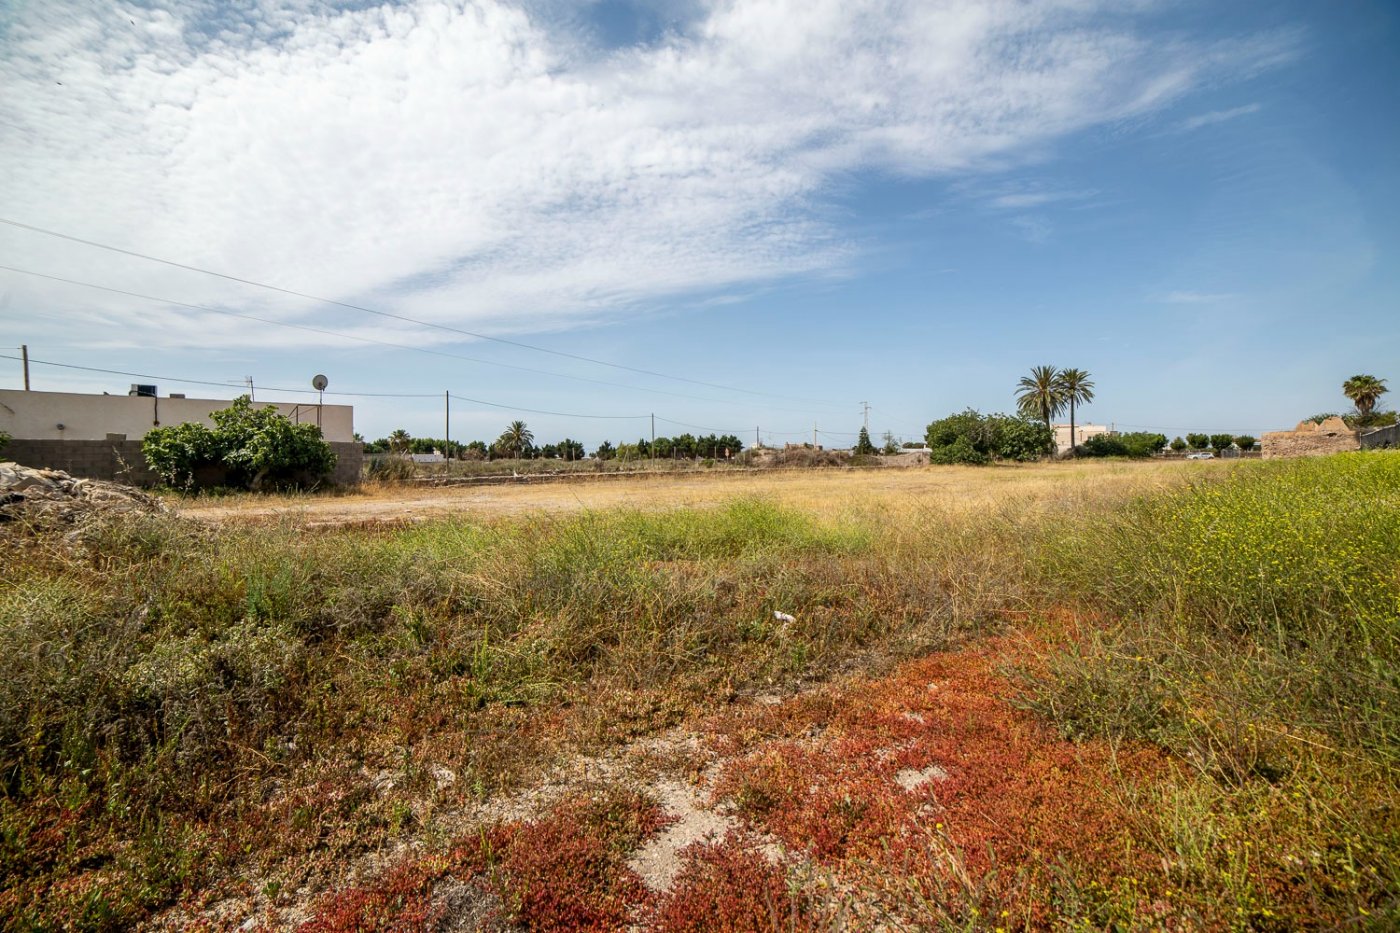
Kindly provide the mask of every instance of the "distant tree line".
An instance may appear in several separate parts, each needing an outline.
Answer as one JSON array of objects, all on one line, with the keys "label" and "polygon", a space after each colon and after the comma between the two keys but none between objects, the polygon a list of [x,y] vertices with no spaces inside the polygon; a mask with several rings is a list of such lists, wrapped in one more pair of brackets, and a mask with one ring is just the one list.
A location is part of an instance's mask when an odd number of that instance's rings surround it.
[{"label": "distant tree line", "polygon": [[[537,444],[533,433],[523,421],[515,421],[508,425],[498,438],[490,443],[479,440],[464,443],[429,437],[413,437],[405,430],[399,428],[386,437],[363,443],[367,454],[389,453],[402,455],[438,453],[448,459],[473,460],[522,459],[552,459],[574,461],[586,459],[589,455],[582,443],[567,437],[557,442]],[[594,450],[591,455],[598,460],[624,459],[728,459],[738,455],[745,447],[738,437],[729,434],[696,436],[687,433],[674,437],[658,437],[654,440],[640,439],[634,443],[614,443],[604,440]]]}]

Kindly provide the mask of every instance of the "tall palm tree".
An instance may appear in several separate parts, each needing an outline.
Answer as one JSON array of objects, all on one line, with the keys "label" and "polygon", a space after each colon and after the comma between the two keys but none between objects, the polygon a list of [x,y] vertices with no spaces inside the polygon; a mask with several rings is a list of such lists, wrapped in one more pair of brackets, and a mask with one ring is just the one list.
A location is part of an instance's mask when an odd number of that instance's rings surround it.
[{"label": "tall palm tree", "polygon": [[531,447],[534,439],[532,432],[528,429],[523,421],[518,420],[511,423],[502,434],[496,443],[514,458],[518,458]]},{"label": "tall palm tree", "polygon": [[391,451],[399,454],[406,453],[411,445],[412,437],[406,430],[401,428],[393,431],[388,438],[389,446]]},{"label": "tall palm tree", "polygon": [[1049,429],[1053,418],[1064,410],[1065,403],[1059,381],[1060,374],[1053,365],[1033,366],[1029,376],[1020,377],[1016,393],[1018,409],[1023,416],[1037,418],[1043,421]]},{"label": "tall palm tree", "polygon": [[1076,447],[1075,429],[1075,419],[1076,405],[1091,402],[1094,397],[1093,390],[1094,384],[1090,379],[1090,373],[1076,368],[1067,368],[1058,373],[1058,384],[1062,401],[1068,404],[1070,419],[1070,450]]},{"label": "tall palm tree", "polygon": [[1352,401],[1360,415],[1364,418],[1371,414],[1381,395],[1388,391],[1384,380],[1370,375],[1358,374],[1345,381],[1342,387],[1344,394]]}]

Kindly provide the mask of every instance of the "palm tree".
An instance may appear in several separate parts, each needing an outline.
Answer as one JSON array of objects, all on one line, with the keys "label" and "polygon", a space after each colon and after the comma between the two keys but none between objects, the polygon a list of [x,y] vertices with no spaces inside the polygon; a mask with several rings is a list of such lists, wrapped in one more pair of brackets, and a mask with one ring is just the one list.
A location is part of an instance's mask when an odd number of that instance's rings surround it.
[{"label": "palm tree", "polygon": [[1075,448],[1075,420],[1076,404],[1092,402],[1094,396],[1093,392],[1094,384],[1089,378],[1090,373],[1076,368],[1067,368],[1058,373],[1058,385],[1063,403],[1068,403],[1070,418],[1070,450]]},{"label": "palm tree", "polygon": [[498,439],[497,444],[514,458],[520,458],[531,446],[534,439],[532,432],[528,429],[523,421],[518,420],[511,423]]},{"label": "palm tree", "polygon": [[389,435],[388,439],[390,450],[395,453],[401,454],[407,452],[411,444],[412,438],[410,433],[401,428],[395,430]]},{"label": "palm tree", "polygon": [[1053,365],[1033,366],[1029,376],[1020,377],[1016,394],[1018,402],[1018,409],[1023,416],[1037,418],[1043,421],[1048,429],[1051,425],[1051,420],[1063,411],[1066,403],[1059,383],[1060,374]]},{"label": "palm tree", "polygon": [[1365,419],[1371,414],[1381,395],[1388,391],[1384,380],[1370,375],[1359,374],[1352,377],[1344,382],[1342,388],[1344,393],[1354,404],[1359,414]]}]

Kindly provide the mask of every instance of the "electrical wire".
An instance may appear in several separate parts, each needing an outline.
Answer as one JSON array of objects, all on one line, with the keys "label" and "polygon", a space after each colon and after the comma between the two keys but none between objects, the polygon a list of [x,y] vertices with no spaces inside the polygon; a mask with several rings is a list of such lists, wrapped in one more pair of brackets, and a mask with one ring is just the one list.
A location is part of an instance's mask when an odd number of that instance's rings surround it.
[{"label": "electrical wire", "polygon": [[[53,362],[31,357],[29,363],[84,371],[185,384],[214,386],[229,388],[231,383],[148,374]],[[560,412],[510,405],[449,393],[448,397],[461,401],[507,410],[572,418],[618,420],[640,420],[649,418],[651,414],[627,415],[606,415]],[[323,395],[357,398],[442,398],[438,393],[381,393],[324,391]],[[317,390],[261,386],[263,392],[317,394]],[[20,361],[22,357],[0,354],[0,359]]]},{"label": "electrical wire", "polygon": [[644,420],[650,418],[650,414],[628,415],[606,415],[571,413],[536,409],[497,403],[449,393],[449,397],[458,400],[513,411],[562,417],[601,420]]},{"label": "electrical wire", "polygon": [[[355,335],[333,330],[288,322],[160,297],[26,269],[0,264],[1,270],[183,308],[360,342],[536,374],[625,389],[629,391],[663,395],[696,401],[732,405],[745,405],[750,403],[733,400],[698,396],[659,389],[636,386],[473,357],[451,352]],[[791,411],[791,409],[771,408],[776,411]]]},{"label": "electrical wire", "polygon": [[44,228],[0,216],[0,223],[17,228],[112,252],[299,298],[470,337],[644,375],[694,384],[742,394],[777,398],[809,404],[831,405],[844,404],[827,400],[815,400],[746,389],[635,367],[476,332],[315,295],[170,260]]},{"label": "electrical wire", "polygon": [[[43,360],[30,356],[29,363],[90,372],[185,384],[215,386],[227,388],[237,385],[236,383],[201,380],[123,371]],[[367,393],[327,391],[320,394],[350,397],[417,398],[439,398],[437,393]],[[308,394],[318,394],[316,389],[284,388],[264,386],[262,391],[285,393]],[[0,354],[0,359],[22,361],[23,357]]]}]

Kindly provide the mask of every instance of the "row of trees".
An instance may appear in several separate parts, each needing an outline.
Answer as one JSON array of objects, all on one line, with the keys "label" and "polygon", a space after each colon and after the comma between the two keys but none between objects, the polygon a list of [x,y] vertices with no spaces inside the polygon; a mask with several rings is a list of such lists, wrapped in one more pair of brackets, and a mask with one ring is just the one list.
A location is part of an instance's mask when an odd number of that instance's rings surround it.
[{"label": "row of trees", "polygon": [[[398,429],[386,437],[364,444],[365,453],[424,454],[438,452],[450,459],[482,460],[505,459],[557,459],[572,461],[585,459],[588,455],[583,443],[570,438],[537,446],[534,434],[523,421],[514,421],[490,444],[479,440],[463,443],[434,438],[414,438],[406,430]],[[676,437],[660,437],[615,445],[609,441],[601,442],[591,455],[600,460],[621,459],[729,459],[745,448],[737,436],[711,434],[698,436],[687,433]]]},{"label": "row of trees", "polygon": [[[1257,439],[1248,435],[1191,433],[1168,442],[1165,435],[1145,431],[1093,436],[1081,445],[1077,443],[1076,407],[1093,401],[1095,386],[1090,373],[1081,369],[1039,365],[1019,380],[1015,393],[1018,415],[982,414],[971,409],[931,423],[925,437],[934,463],[984,463],[996,459],[1029,460],[1054,452],[1052,421],[1067,412],[1069,416],[1071,449],[1083,455],[1145,457],[1164,451],[1252,449]],[[460,443],[434,438],[414,438],[402,429],[365,446],[366,452],[425,453],[437,451],[453,459],[546,459],[581,460],[588,455],[582,443],[571,439],[539,445],[524,421],[512,421],[495,441]],[[599,459],[728,459],[745,449],[738,436],[710,434],[698,437],[688,434],[615,445],[604,440],[592,454]],[[1356,426],[1394,423],[1394,414],[1375,411],[1381,395],[1388,391],[1384,380],[1370,375],[1356,375],[1344,382],[1343,390],[1357,410],[1348,420]],[[900,446],[888,433],[878,448],[863,426],[852,451],[859,455],[897,452]]]}]

